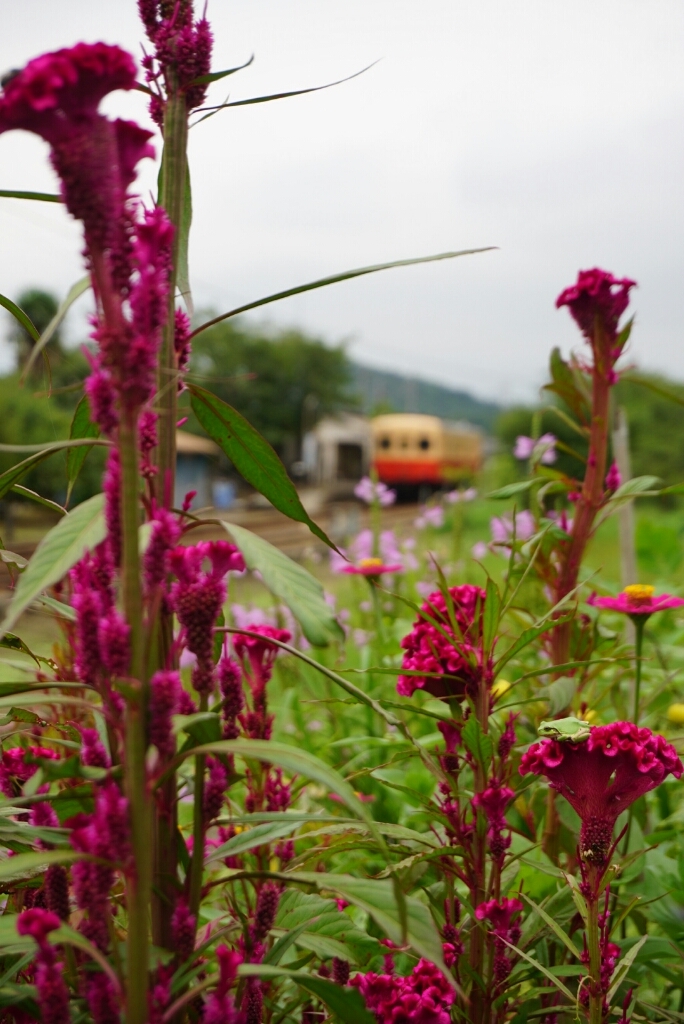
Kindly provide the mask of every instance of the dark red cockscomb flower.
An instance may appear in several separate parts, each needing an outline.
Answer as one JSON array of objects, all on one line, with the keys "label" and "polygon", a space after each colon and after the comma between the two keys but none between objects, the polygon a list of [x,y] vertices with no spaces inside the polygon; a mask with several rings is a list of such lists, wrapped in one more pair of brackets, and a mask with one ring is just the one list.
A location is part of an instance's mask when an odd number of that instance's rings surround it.
[{"label": "dark red cockscomb flower", "polygon": [[592,727],[588,740],[576,744],[546,739],[533,744],[522,758],[519,771],[523,775],[530,773],[547,776],[551,786],[567,799],[582,820],[580,851],[584,860],[597,865],[605,864],[612,842],[614,825],[619,815],[642,795],[658,786],[670,774],[679,779],[684,770],[675,748],[661,736],[629,722],[616,722],[609,725]]},{"label": "dark red cockscomb flower", "polygon": [[[397,689],[401,695],[410,696],[418,689],[422,689],[436,697],[462,696],[478,684],[482,675],[480,644],[485,591],[471,584],[449,588],[450,608],[441,590],[430,594],[413,626],[412,631],[400,642],[405,651],[401,668],[417,674],[399,675]],[[452,611],[456,626],[455,631],[450,616]]]},{"label": "dark red cockscomb flower", "polygon": [[626,278],[618,279],[608,272],[596,268],[586,271],[579,271],[576,284],[567,288],[557,298],[556,307],[568,306],[571,314],[587,339],[593,343],[596,327],[596,319],[600,320],[602,330],[609,339],[613,341],[617,338],[619,320],[629,303],[629,291],[637,282]]}]

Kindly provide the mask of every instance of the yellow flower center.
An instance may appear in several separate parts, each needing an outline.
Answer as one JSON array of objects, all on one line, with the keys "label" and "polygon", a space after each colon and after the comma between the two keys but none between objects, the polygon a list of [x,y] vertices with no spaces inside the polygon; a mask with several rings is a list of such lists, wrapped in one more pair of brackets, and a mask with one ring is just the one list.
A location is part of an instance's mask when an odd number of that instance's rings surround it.
[{"label": "yellow flower center", "polygon": [[627,597],[630,603],[635,605],[648,604],[652,597],[655,591],[655,587],[649,585],[633,584],[625,587],[623,592]]},{"label": "yellow flower center", "polygon": [[371,557],[369,558],[365,558],[360,560],[359,565],[362,568],[370,569],[373,568],[381,568],[383,564],[383,560],[378,557]]}]

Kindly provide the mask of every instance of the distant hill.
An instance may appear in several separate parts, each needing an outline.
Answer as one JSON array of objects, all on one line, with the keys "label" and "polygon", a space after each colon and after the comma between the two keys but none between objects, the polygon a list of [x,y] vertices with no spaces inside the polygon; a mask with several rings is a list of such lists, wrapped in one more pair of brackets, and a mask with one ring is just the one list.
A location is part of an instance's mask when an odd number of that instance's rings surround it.
[{"label": "distant hill", "polygon": [[362,411],[368,414],[381,411],[410,412],[434,415],[451,420],[465,420],[490,432],[501,407],[495,403],[478,399],[467,392],[453,389],[419,379],[376,369],[352,362],[353,383],[352,390],[358,395]]}]

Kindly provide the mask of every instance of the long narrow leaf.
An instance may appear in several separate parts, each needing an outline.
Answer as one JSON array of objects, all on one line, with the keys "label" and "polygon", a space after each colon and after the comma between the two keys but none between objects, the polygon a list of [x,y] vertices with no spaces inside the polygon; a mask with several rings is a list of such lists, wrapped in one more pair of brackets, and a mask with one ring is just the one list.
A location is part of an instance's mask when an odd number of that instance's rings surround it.
[{"label": "long narrow leaf", "polygon": [[104,445],[109,446],[111,442],[95,439],[76,439],[72,441],[62,441],[42,448],[26,459],[0,474],[0,498],[4,497],[6,493],[15,487],[26,473],[52,455],[66,448],[83,445]]},{"label": "long narrow leaf", "polygon": [[79,505],[56,524],[40,542],[29,563],[19,580],[0,630],[0,636],[12,628],[25,609],[50,586],[59,581],[82,556],[87,549],[92,549],[105,538],[106,530],[103,513],[103,495],[99,494]]},{"label": "long narrow leaf", "polygon": [[526,901],[561,941],[575,958],[579,961],[582,956],[570,937],[561,927],[542,907],[535,903],[523,892],[522,896]]},{"label": "long narrow leaf", "polygon": [[31,352],[23,371],[22,380],[25,379],[36,359],[54,335],[72,305],[90,286],[90,276],[86,276],[73,285],[52,319],[41,336],[36,339],[36,343]]},{"label": "long narrow leaf", "polygon": [[481,248],[450,252],[429,256],[390,262],[347,271],[279,292],[236,308],[212,319],[196,328],[191,337],[195,336],[212,326],[229,318],[273,302],[299,294],[366,275],[390,269],[427,263],[490,251],[497,247],[491,246]]},{"label": "long narrow leaf", "polygon": [[268,499],[274,507],[290,518],[306,525],[311,532],[334,550],[336,546],[308,515],[281,461],[271,446],[239,412],[209,391],[194,384],[187,384],[190,393],[192,409],[203,428],[228,457],[245,480]]},{"label": "long narrow leaf", "polygon": [[[70,439],[98,438],[100,434],[99,426],[92,420],[90,407],[87,395],[83,394],[74,411],[70,429]],[[66,502],[68,506],[72,491],[90,449],[89,445],[68,449],[66,464],[68,484]]]},{"label": "long narrow leaf", "polygon": [[286,604],[300,624],[308,641],[315,646],[327,646],[331,640],[343,640],[344,634],[331,609],[325,600],[324,590],[320,582],[305,569],[267,541],[247,529],[224,521],[223,525],[234,540],[244,557],[247,567],[251,570],[258,570],[261,574],[265,585]]},{"label": "long narrow leaf", "polygon": [[55,502],[20,484],[15,484],[11,489],[13,493],[18,493],[24,497],[41,505],[62,516],[66,514],[66,509]]},{"label": "long narrow leaf", "polygon": [[41,201],[55,203],[63,203],[62,195],[30,191],[18,190],[0,190],[0,198],[12,198]]},{"label": "long narrow leaf", "polygon": [[348,986],[342,987],[329,980],[316,975],[290,970],[270,964],[242,964],[237,973],[242,977],[261,977],[273,981],[288,979],[323,1002],[342,1024],[374,1024],[375,1019],[366,1008],[363,998],[358,990]]},{"label": "long narrow leaf", "polygon": [[36,343],[40,336],[38,331],[28,315],[19,306],[6,296],[0,294],[0,305],[7,309],[22,326],[32,338]]}]

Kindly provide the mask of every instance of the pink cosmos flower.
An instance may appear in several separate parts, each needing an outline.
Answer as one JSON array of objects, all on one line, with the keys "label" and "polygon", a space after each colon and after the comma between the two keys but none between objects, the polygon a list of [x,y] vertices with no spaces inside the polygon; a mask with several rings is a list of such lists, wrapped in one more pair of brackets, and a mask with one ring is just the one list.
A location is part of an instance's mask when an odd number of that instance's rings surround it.
[{"label": "pink cosmos flower", "polygon": [[420,516],[414,522],[415,527],[420,530],[427,528],[425,527],[439,528],[444,524],[444,508],[440,505],[432,505],[424,508]]},{"label": "pink cosmos flower", "polygon": [[364,476],[354,488],[354,493],[357,498],[369,505],[377,501],[381,507],[388,507],[394,504],[397,496],[396,491],[392,490],[384,483],[380,481],[374,483],[369,476]]},{"label": "pink cosmos flower", "polygon": [[514,450],[514,458],[521,460],[527,460],[533,456],[539,456],[539,461],[544,464],[551,464],[556,461],[557,455],[555,450],[556,438],[552,433],[545,433],[536,440],[530,437],[523,435],[519,435],[516,439],[516,444]]},{"label": "pink cosmos flower", "polygon": [[476,560],[481,560],[488,554],[489,550],[487,544],[483,541],[478,541],[472,546],[471,553],[472,557]]},{"label": "pink cosmos flower", "polygon": [[576,284],[565,289],[556,299],[556,307],[568,306],[571,314],[587,339],[593,343],[597,317],[601,320],[603,329],[609,340],[615,342],[618,332],[618,322],[629,303],[629,290],[637,284],[629,278],[618,279],[608,272],[595,268],[591,270],[579,272]]},{"label": "pink cosmos flower", "polygon": [[461,502],[469,502],[475,500],[478,492],[475,488],[471,487],[461,491],[458,488],[446,494],[446,501],[450,504],[455,504]]},{"label": "pink cosmos flower", "polygon": [[506,516],[491,518],[490,524],[492,539],[495,544],[503,545],[512,539],[514,532],[517,541],[525,541],[534,535],[536,526],[533,514],[528,510],[523,510],[515,515],[515,521]]},{"label": "pink cosmos flower", "polygon": [[413,630],[400,642],[405,651],[402,662],[402,669],[421,674],[398,676],[397,691],[404,696],[410,696],[418,689],[423,689],[437,697],[460,696],[479,681],[481,674],[479,645],[485,592],[476,586],[464,585],[450,588],[449,592],[459,635],[454,633],[444,595],[439,591],[430,594],[413,625]]},{"label": "pink cosmos flower", "polygon": [[683,606],[684,599],[671,595],[665,594],[654,596],[655,588],[648,585],[633,584],[628,586],[616,597],[597,597],[595,593],[590,596],[587,603],[598,608],[611,610],[645,619],[655,612]]},{"label": "pink cosmos flower", "polygon": [[591,728],[588,740],[576,744],[546,739],[533,744],[522,757],[519,771],[522,776],[529,773],[546,776],[551,786],[564,796],[582,819],[580,849],[583,859],[597,865],[605,864],[611,847],[614,824],[620,814],[642,795],[658,786],[669,773],[679,779],[684,770],[675,750],[663,737],[629,722],[616,722],[609,725]]}]

